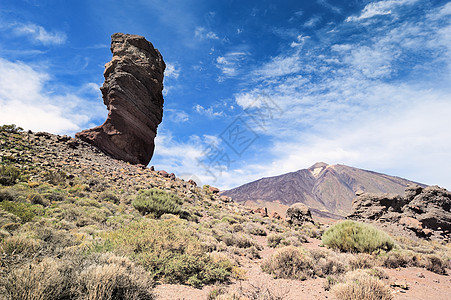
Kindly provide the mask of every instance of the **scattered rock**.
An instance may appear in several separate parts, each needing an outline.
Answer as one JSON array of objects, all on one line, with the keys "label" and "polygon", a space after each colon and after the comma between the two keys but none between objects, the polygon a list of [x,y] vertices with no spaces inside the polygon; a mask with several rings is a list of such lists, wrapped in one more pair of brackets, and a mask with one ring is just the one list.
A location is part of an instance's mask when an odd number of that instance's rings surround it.
[{"label": "scattered rock", "polygon": [[220,193],[219,192],[220,190],[218,188],[211,186],[210,185],[209,190],[214,194]]},{"label": "scattered rock", "polygon": [[252,213],[259,214],[263,217],[268,217],[268,212],[266,207],[260,207],[262,208],[258,208],[251,211]]},{"label": "scattered rock", "polygon": [[286,214],[286,218],[288,222],[289,223],[293,225],[301,225],[305,223],[314,223],[310,210],[305,204],[301,203],[295,203],[287,209]]},{"label": "scattered rock", "polygon": [[415,275],[420,278],[425,278],[425,275],[422,273],[420,272]]},{"label": "scattered rock", "polygon": [[189,178],[188,183],[196,187],[197,185],[197,184],[194,180],[190,179]]},{"label": "scattered rock", "polygon": [[219,199],[223,202],[225,203],[234,202],[231,200],[233,199],[229,197],[224,195],[221,195]]},{"label": "scattered rock", "polygon": [[112,37],[111,50],[113,54],[112,60],[106,64],[104,73],[105,81],[101,89],[104,103],[108,109],[108,117],[103,125],[77,133],[77,137],[93,145],[114,158],[135,164],[148,165],[154,151],[154,141],[157,131],[157,126],[162,122],[163,106],[163,75],[165,68],[165,64],[161,55],[157,49],[142,36],[119,33],[114,33]]},{"label": "scattered rock", "polygon": [[169,176],[169,177],[171,180],[175,180],[176,178],[175,174],[174,173],[170,173]]},{"label": "scattered rock", "polygon": [[277,219],[279,220],[282,219],[280,215],[276,212],[275,211],[270,214],[270,218]]},{"label": "scattered rock", "polygon": [[169,177],[169,173],[163,170],[159,170],[161,171],[157,171],[159,172],[157,173],[163,177],[168,178]]},{"label": "scattered rock", "polygon": [[390,284],[393,287],[398,287],[404,290],[408,290],[409,288],[408,284],[407,282],[401,283],[403,282],[396,282],[396,281]]}]

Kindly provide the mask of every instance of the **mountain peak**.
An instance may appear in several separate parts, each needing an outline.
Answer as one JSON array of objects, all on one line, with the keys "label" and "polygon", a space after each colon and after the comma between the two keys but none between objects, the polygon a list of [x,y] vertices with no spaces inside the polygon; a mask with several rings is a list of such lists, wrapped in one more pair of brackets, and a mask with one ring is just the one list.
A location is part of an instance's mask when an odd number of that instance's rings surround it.
[{"label": "mountain peak", "polygon": [[328,164],[324,162],[316,162],[316,163],[307,169],[311,170],[309,169],[323,168],[328,166]]},{"label": "mountain peak", "polygon": [[321,162],[317,162],[309,168],[308,169],[312,174],[315,178],[316,178],[320,175],[323,170],[329,166],[327,163]]}]

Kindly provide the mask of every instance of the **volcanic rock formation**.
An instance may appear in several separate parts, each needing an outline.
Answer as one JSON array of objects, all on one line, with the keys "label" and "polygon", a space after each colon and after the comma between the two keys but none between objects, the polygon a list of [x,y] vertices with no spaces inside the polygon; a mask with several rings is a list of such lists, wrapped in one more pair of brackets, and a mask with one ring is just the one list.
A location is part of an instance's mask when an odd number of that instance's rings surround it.
[{"label": "volcanic rock formation", "polygon": [[398,233],[413,232],[417,237],[429,238],[429,237],[448,240],[451,238],[451,193],[445,189],[435,186],[431,186],[423,188],[417,185],[411,185],[406,188],[404,196],[389,194],[377,194],[363,193],[353,200],[353,209],[351,213],[347,218],[364,222],[370,222],[381,226],[394,233]]},{"label": "volcanic rock formation", "polygon": [[162,122],[163,106],[163,79],[165,64],[161,55],[157,49],[142,36],[119,33],[112,34],[111,50],[113,57],[111,61],[106,64],[104,73],[105,81],[101,89],[104,103],[108,109],[108,116],[103,125],[77,133],[77,137],[93,145],[114,158],[135,164],[148,165],[154,151],[154,139],[156,135],[158,124]]},{"label": "volcanic rock formation", "polygon": [[314,223],[311,213],[309,209],[305,204],[299,203],[295,203],[287,209],[286,214],[286,218],[289,224],[296,225],[302,225],[305,223]]}]

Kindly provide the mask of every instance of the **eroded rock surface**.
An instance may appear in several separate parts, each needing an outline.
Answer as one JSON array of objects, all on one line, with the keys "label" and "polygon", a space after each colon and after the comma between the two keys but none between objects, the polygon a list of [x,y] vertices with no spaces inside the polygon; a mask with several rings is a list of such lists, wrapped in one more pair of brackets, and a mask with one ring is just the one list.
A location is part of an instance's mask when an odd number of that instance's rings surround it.
[{"label": "eroded rock surface", "polygon": [[165,64],[161,55],[157,49],[142,36],[119,33],[112,34],[111,50],[113,57],[111,61],[106,64],[104,73],[105,81],[101,89],[104,103],[108,109],[108,116],[103,125],[77,133],[77,137],[93,145],[114,158],[135,164],[147,165],[150,161],[154,151],[154,139],[156,135],[158,125],[162,122],[163,108],[163,76],[165,68]]},{"label": "eroded rock surface", "polygon": [[404,196],[389,194],[376,194],[364,193],[356,197],[353,202],[353,210],[347,218],[360,221],[376,223],[386,228],[394,233],[410,232],[419,237],[426,238],[434,238],[443,239],[449,241],[451,237],[451,192],[437,186],[422,187],[418,185],[411,185],[406,188]]},{"label": "eroded rock surface", "polygon": [[287,209],[286,214],[286,218],[288,222],[289,223],[293,225],[302,225],[305,223],[314,223],[311,213],[309,209],[305,204],[299,203],[295,203]]}]

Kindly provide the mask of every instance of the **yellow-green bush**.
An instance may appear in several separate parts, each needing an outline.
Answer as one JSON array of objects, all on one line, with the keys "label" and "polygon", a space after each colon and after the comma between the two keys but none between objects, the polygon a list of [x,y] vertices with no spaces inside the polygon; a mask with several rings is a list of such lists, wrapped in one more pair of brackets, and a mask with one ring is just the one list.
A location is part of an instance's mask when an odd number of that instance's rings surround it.
[{"label": "yellow-green bush", "polygon": [[15,202],[7,201],[3,201],[1,202],[0,203],[0,208],[15,215],[20,218],[22,223],[30,222],[31,221],[38,215],[42,215],[44,211],[43,207],[40,205],[34,205],[26,203]]},{"label": "yellow-green bush", "polygon": [[159,220],[143,219],[136,222],[132,222],[125,227],[105,235],[104,242],[96,246],[96,251],[118,251],[131,257],[148,270],[152,278],[167,283],[179,283],[197,286],[210,283],[227,281],[231,274],[233,265],[228,259],[214,260],[207,254],[195,232],[189,231],[187,222],[179,219]]},{"label": "yellow-green bush", "polygon": [[393,240],[385,233],[370,225],[348,220],[346,220],[332,226],[325,231],[322,237],[323,244],[332,248],[345,252],[358,252],[371,253],[380,250],[390,251],[395,245]]},{"label": "yellow-green bush", "polygon": [[137,196],[132,202],[133,207],[144,215],[151,214],[158,218],[162,215],[166,213],[177,215],[183,215],[183,211],[181,207],[182,201],[177,195],[173,194],[157,189],[152,189],[148,190],[141,190]]},{"label": "yellow-green bush", "polygon": [[8,186],[13,185],[15,184],[20,177],[21,173],[20,174],[20,170],[13,166],[5,165],[0,165],[0,185]]}]

